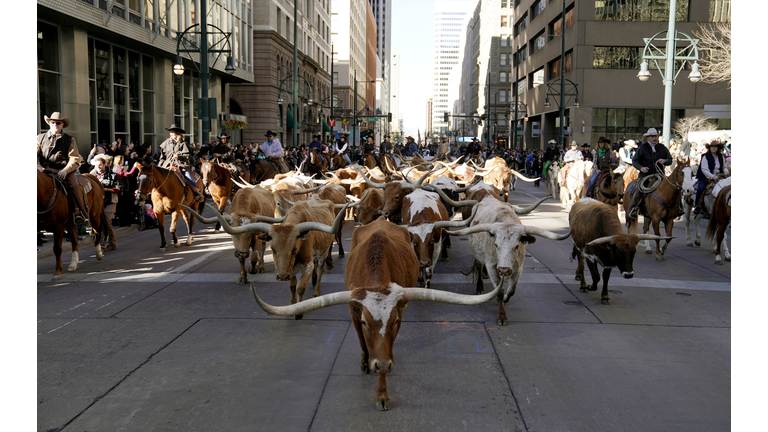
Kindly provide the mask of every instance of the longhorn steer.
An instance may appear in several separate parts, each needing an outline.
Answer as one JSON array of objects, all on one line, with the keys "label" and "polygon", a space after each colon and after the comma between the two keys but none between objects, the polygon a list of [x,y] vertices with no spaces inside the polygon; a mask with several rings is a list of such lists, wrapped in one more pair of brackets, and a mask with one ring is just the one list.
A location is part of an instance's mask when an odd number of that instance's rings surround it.
[{"label": "longhorn steer", "polygon": [[401,213],[403,198],[409,193],[416,189],[419,189],[431,172],[426,172],[417,182],[413,182],[405,178],[403,180],[391,181],[384,183],[375,182],[363,176],[365,182],[371,186],[377,188],[384,188],[384,204],[382,210],[382,214],[390,221],[397,223],[401,220]]},{"label": "longhorn steer", "polygon": [[323,295],[291,306],[275,307],[264,303],[255,292],[255,285],[251,284],[253,294],[260,307],[270,314],[282,316],[302,314],[325,307],[347,303],[353,324],[356,330],[361,348],[361,370],[366,373],[374,372],[378,374],[376,389],[376,407],[380,410],[390,410],[391,406],[387,391],[386,374],[393,370],[393,345],[400,328],[404,309],[409,301],[434,301],[452,304],[473,305],[484,303],[497,295],[499,288],[488,294],[476,296],[464,295],[434,290],[411,288],[416,282],[418,271],[417,258],[410,244],[410,235],[406,229],[380,217],[372,223],[359,227],[353,232],[350,255],[345,268],[345,283],[346,291]]},{"label": "longhorn steer", "polygon": [[469,243],[474,256],[474,262],[470,270],[477,279],[477,293],[483,293],[482,269],[484,265],[495,289],[503,285],[503,289],[498,295],[498,325],[504,325],[508,322],[504,306],[515,292],[523,267],[526,245],[534,243],[537,235],[554,240],[562,240],[570,236],[570,231],[563,235],[535,227],[524,226],[517,215],[519,211],[510,204],[495,198],[486,196],[482,201],[476,204],[476,215],[468,228],[455,231],[446,231],[452,235],[469,235]]},{"label": "longhorn steer", "polygon": [[[319,296],[321,279],[324,272],[324,262],[331,262],[329,252],[344,213],[340,211],[334,219],[334,204],[326,200],[310,200],[297,203],[288,210],[283,223],[270,225],[262,222],[251,223],[233,229],[221,215],[215,212],[225,231],[231,234],[257,231],[267,234],[265,240],[270,241],[275,269],[275,279],[279,281],[289,281],[291,294],[290,303],[293,304],[302,301],[311,274],[315,297]],[[301,319],[303,315],[297,314],[294,319]],[[301,272],[301,278],[297,279],[298,272]]]},{"label": "longhorn steer", "polygon": [[356,208],[356,215],[355,217],[358,223],[365,225],[378,218],[382,212],[384,201],[384,194],[380,189],[372,188],[364,190],[360,203]]},{"label": "longhorn steer", "polygon": [[[527,182],[534,182],[539,179],[530,179],[522,175],[516,171],[508,167],[503,158],[495,157],[485,161],[484,167],[488,173],[484,178],[485,182],[494,186],[504,194],[504,200],[502,201],[508,202],[510,189],[515,190],[512,181],[512,175]],[[494,171],[493,169],[498,166],[499,168]]]},{"label": "longhorn steer", "polygon": [[[573,204],[569,216],[573,244],[572,258],[579,260],[575,279],[580,281],[580,292],[596,291],[600,276],[598,272],[597,264],[603,265],[603,288],[601,294],[601,302],[606,305],[610,304],[607,288],[611,271],[614,267],[618,268],[624,278],[628,279],[634,277],[633,264],[637,243],[641,240],[659,240],[672,238],[646,234],[641,235],[624,233],[615,207],[590,198],[584,198]],[[587,287],[584,275],[584,259],[586,259],[592,278],[592,285]]]},{"label": "longhorn steer", "polygon": [[[316,192],[309,199],[314,199],[327,200],[333,202],[335,206],[335,212],[334,216],[338,215],[341,209],[347,202],[345,195],[345,190],[341,185],[330,183],[325,185],[309,189],[297,190],[292,191],[293,196],[302,195],[307,193]],[[338,256],[340,259],[345,255],[342,243],[342,232],[345,216],[343,216],[340,223],[339,228],[336,232],[335,237],[339,249]],[[291,207],[295,204],[288,200],[281,194],[279,194],[279,202],[283,208]],[[327,267],[329,270],[333,269],[333,264],[330,260],[331,252],[329,248]]]}]

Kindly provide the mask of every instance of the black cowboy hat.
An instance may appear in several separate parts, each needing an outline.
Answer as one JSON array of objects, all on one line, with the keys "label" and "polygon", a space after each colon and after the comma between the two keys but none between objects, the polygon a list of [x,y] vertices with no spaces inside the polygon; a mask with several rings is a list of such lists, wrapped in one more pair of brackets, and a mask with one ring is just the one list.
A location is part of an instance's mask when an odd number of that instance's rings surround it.
[{"label": "black cowboy hat", "polygon": [[602,136],[598,138],[598,143],[605,142],[609,144],[611,143],[611,140],[610,140],[603,136]]},{"label": "black cowboy hat", "polygon": [[220,138],[225,138],[229,139],[230,137],[226,132],[222,130],[218,136],[217,138],[222,139]]},{"label": "black cowboy hat", "polygon": [[271,135],[274,136],[278,135],[270,130],[268,130],[265,134],[266,138],[267,137]]},{"label": "black cowboy hat", "polygon": [[582,146],[582,148],[590,148],[590,145],[586,143],[585,142]]},{"label": "black cowboy hat", "polygon": [[178,131],[182,134],[184,134],[186,133],[184,129],[180,127],[175,124],[171,124],[171,126],[167,128],[164,129],[167,131]]}]

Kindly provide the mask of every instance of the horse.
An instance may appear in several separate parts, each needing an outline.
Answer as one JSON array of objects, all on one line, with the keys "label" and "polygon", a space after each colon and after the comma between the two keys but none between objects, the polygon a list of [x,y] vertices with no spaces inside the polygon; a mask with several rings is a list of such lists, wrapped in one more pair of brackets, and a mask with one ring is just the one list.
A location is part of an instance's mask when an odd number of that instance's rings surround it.
[{"label": "horse", "polygon": [[559,191],[557,187],[558,185],[558,177],[560,169],[560,165],[558,161],[552,161],[548,167],[547,170],[545,183],[547,191],[547,196],[552,196],[550,197],[556,198]]},{"label": "horse", "polygon": [[599,174],[598,178],[590,193],[591,197],[599,201],[615,207],[623,202],[624,188],[623,174],[606,170]]},{"label": "horse", "polygon": [[[714,239],[715,264],[719,265],[723,265],[722,258],[730,262],[731,258],[727,245],[727,240],[726,229],[730,226],[731,216],[731,185],[729,184],[719,191],[712,208],[709,222],[706,233],[706,239]],[[721,256],[721,249],[724,254]]]},{"label": "horse", "polygon": [[310,176],[315,175],[318,177],[322,177],[322,173],[328,170],[327,162],[319,150],[313,148],[308,150],[308,164],[307,168]]},{"label": "horse", "polygon": [[[65,195],[64,185],[58,181],[48,172],[37,171],[37,197],[38,229],[42,229],[53,233],[53,249],[56,260],[55,270],[52,281],[61,280],[63,267],[61,258],[62,250],[62,244],[65,228],[69,234],[72,251],[72,260],[67,270],[75,271],[79,262],[78,233],[72,215],[74,205],[70,196]],[[104,211],[104,187],[96,177],[90,174],[78,175],[78,182],[86,187],[91,186],[84,199],[87,207],[90,224],[95,234],[95,239],[94,243],[97,261],[104,257],[100,244],[102,235],[106,234],[112,226]]]},{"label": "horse", "polygon": [[[205,188],[211,196],[220,213],[224,215],[229,198],[239,187],[235,185],[231,177],[231,172],[223,166],[215,162],[205,161],[201,167],[202,181]],[[217,221],[214,230],[215,234],[219,232],[221,228],[221,224]]]},{"label": "horse", "polygon": [[590,161],[579,160],[574,162],[566,174],[565,183],[560,189],[560,199],[563,206],[567,208],[573,205],[579,198],[583,197],[587,179],[592,170],[593,163]]},{"label": "horse", "polygon": [[[684,218],[686,229],[686,246],[701,246],[701,234],[699,228],[700,223],[703,218],[704,214],[695,215],[691,218],[691,212],[694,206],[695,190],[693,178],[695,178],[692,169],[690,173],[691,178],[686,177],[686,182],[684,184],[684,205],[685,213]],[[731,176],[714,183],[710,189],[705,190],[701,198],[702,204],[706,211],[711,215],[714,210],[716,198],[723,189],[731,184]],[[692,241],[691,228],[692,221],[695,234],[695,240]],[[691,191],[686,194],[686,183],[690,184]]]},{"label": "horse", "polygon": [[135,193],[135,198],[134,203],[139,209],[139,223],[140,221],[139,231],[142,231],[146,229],[146,225],[144,205],[148,195],[151,199],[151,193],[155,187],[154,178],[149,176],[145,173],[137,176],[137,189]]},{"label": "horse", "polygon": [[388,154],[380,155],[381,167],[382,172],[386,175],[393,174],[397,174],[397,168],[398,164],[396,160],[392,155]]},{"label": "horse", "polygon": [[[201,213],[203,200],[195,206],[195,192],[186,184],[186,180],[181,179],[181,174],[177,174],[168,169],[158,167],[153,164],[146,167],[138,163],[136,165],[139,171],[139,175],[145,174],[154,181],[155,186],[151,193],[154,214],[157,218],[161,239],[160,252],[165,252],[167,244],[166,240],[164,222],[165,212],[171,213],[171,221],[170,230],[173,245],[178,248],[180,245],[176,230],[179,215],[180,213],[188,228],[188,237],[186,242],[187,246],[191,245],[193,239],[192,232],[195,220],[178,204],[183,204]],[[203,187],[202,178],[195,180],[198,186],[202,191]]]},{"label": "horse", "polygon": [[348,165],[347,164],[346,160],[341,153],[334,153],[331,157],[331,169],[335,169],[344,168]]},{"label": "horse", "polygon": [[281,171],[281,167],[265,159],[259,159],[253,164],[253,168],[251,171],[250,176],[252,184],[257,184],[265,180],[272,179],[275,175],[288,171]]},{"label": "horse", "polygon": [[[684,168],[690,166],[689,160],[680,160],[670,175],[666,176],[659,173],[662,179],[656,189],[648,193],[641,200],[644,220],[643,233],[648,233],[649,227],[653,226],[655,235],[660,235],[659,224],[664,221],[666,236],[671,238],[665,241],[664,245],[660,247],[660,240],[656,240],[656,261],[662,261],[664,253],[672,237],[672,231],[678,207],[678,202],[681,198],[683,185],[685,178]],[[637,219],[629,223],[628,230],[629,234],[637,233]],[[635,180],[627,187],[627,191],[633,191],[635,187],[642,187],[639,181]],[[629,213],[629,206],[632,200],[624,200],[625,215]],[[652,250],[649,242],[646,239],[646,253],[651,254]]]},{"label": "horse", "polygon": [[359,163],[363,166],[368,167],[366,168],[372,169],[377,167],[376,161],[372,153],[363,153],[360,158]]}]

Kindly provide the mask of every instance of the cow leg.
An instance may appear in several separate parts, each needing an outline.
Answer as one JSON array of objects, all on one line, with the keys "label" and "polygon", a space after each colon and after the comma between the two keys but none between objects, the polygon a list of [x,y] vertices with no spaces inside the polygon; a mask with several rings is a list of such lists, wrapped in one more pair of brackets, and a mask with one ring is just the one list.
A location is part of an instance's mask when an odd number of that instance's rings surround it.
[{"label": "cow leg", "polygon": [[[312,283],[314,288],[313,297],[317,297],[321,295],[321,291],[320,286],[322,277],[324,273],[325,269],[321,264],[322,260],[315,265],[314,271],[312,277]],[[328,255],[330,256],[330,251]]]},{"label": "cow leg", "polygon": [[155,209],[155,216],[158,222],[158,227],[160,234],[161,240],[161,244],[159,250],[161,252],[165,252],[167,246],[165,233],[164,226],[164,211],[160,210],[158,211],[156,206]]},{"label": "cow leg", "polygon": [[[256,244],[260,246],[259,251],[258,261],[259,265],[254,269],[252,266],[252,274],[259,273],[265,273],[265,257],[267,242],[258,240],[257,239]],[[255,246],[253,249],[255,254],[256,249]]]},{"label": "cow leg", "polygon": [[[607,267],[603,269],[603,286],[601,294],[601,303],[605,305],[610,305],[610,300],[608,294],[608,284],[612,268]],[[596,268],[596,263],[595,266]]]},{"label": "cow leg", "polygon": [[[346,255],[345,254],[342,243],[342,235],[343,221],[342,221],[337,232],[335,236],[339,251],[338,252],[338,258],[342,258]],[[330,255],[330,250],[329,252],[329,257]]]},{"label": "cow leg", "polygon": [[[294,276],[290,279],[293,284],[292,295],[292,303],[294,303],[302,301],[310,278],[314,274],[314,270],[315,266],[313,262],[309,262],[302,270],[302,274],[300,278],[295,283],[296,277]],[[302,319],[303,315],[295,315],[294,318],[298,320]]]},{"label": "cow leg", "polygon": [[171,214],[171,222],[169,230],[172,236],[171,241],[174,247],[178,248],[180,245],[178,237],[176,233],[176,230],[179,217],[179,212],[174,210]]},{"label": "cow leg", "polygon": [[391,404],[388,396],[386,382],[386,373],[379,373],[375,392],[376,394],[376,406],[378,410],[382,411],[386,411],[391,409]]},{"label": "cow leg", "polygon": [[361,362],[360,367],[363,372],[367,374],[370,373],[369,356],[367,347],[362,331],[362,327],[361,322],[359,318],[353,318],[352,321],[357,333],[359,341],[361,348]]},{"label": "cow leg", "polygon": [[57,281],[61,279],[62,275],[63,265],[61,257],[62,253],[62,243],[64,235],[64,230],[62,226],[57,226],[53,228],[53,251],[56,259],[55,270],[52,281]]},{"label": "cow leg", "polygon": [[[328,270],[333,270],[334,266],[332,259],[333,240],[328,249],[326,257],[324,261],[325,261],[325,265]],[[314,280],[313,278],[313,282],[314,284]]]},{"label": "cow leg", "polygon": [[483,264],[476,260],[475,260],[472,267],[473,277],[476,276],[477,278],[476,290],[476,294],[482,294],[484,291],[483,285],[482,274],[484,266]]},{"label": "cow leg", "polygon": [[588,288],[589,291],[597,291],[597,285],[601,279],[598,267],[596,262],[587,258],[586,263],[590,271],[592,279],[592,284]]},{"label": "cow leg", "polygon": [[450,235],[444,232],[443,232],[442,236],[441,245],[442,245],[441,250],[440,260],[444,261],[448,261],[449,260],[448,253],[447,249],[451,247],[450,239]]}]

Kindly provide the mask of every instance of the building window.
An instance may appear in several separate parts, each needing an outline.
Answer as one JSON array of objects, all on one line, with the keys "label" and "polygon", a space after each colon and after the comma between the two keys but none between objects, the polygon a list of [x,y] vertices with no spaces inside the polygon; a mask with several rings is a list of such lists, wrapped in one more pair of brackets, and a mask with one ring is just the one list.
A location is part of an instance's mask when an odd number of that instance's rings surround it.
[{"label": "building window", "polygon": [[508,8],[509,6],[509,1],[507,0],[501,0],[501,8]]},{"label": "building window", "polygon": [[501,15],[500,18],[501,19],[500,26],[503,28],[507,28],[508,26],[508,18],[510,18],[506,15]]},{"label": "building window", "polygon": [[499,81],[502,82],[507,82],[507,76],[508,76],[507,72],[500,72],[499,77]]},{"label": "building window", "polygon": [[500,42],[501,40],[500,46],[504,47],[509,46],[509,36],[507,35],[501,35],[500,38]]},{"label": "building window", "polygon": [[[554,37],[558,36],[562,34],[562,15],[560,14],[557,19],[550,23],[549,26],[550,34]],[[570,28],[573,24],[574,20],[574,14],[573,5],[568,9],[566,10],[565,19],[565,27],[566,29]]]},{"label": "building window", "polygon": [[45,124],[44,115],[50,115],[57,111],[62,112],[61,93],[61,82],[59,52],[59,40],[58,27],[46,24],[39,21],[37,23],[37,52],[38,74],[38,89],[39,123],[40,131],[44,132],[49,129],[49,125]]},{"label": "building window", "polygon": [[[561,60],[559,56],[558,58],[548,63],[548,70],[549,80],[554,79],[560,77],[561,67]],[[573,54],[572,50],[565,53],[564,73],[568,73],[572,70],[573,62]]]},{"label": "building window", "polygon": [[508,54],[504,53],[503,52],[500,56],[499,61],[501,62],[498,64],[503,65],[507,65],[507,62]]},{"label": "building window", "polygon": [[639,69],[642,61],[641,56],[641,48],[637,47],[596,47],[593,48],[593,68],[598,69]]},{"label": "building window", "polygon": [[531,40],[530,47],[530,54],[533,54],[542,48],[543,48],[546,43],[546,35],[543,29],[538,35]]},{"label": "building window", "polygon": [[519,34],[527,27],[528,23],[528,15],[527,13],[523,15],[523,17],[515,24],[514,35],[516,36]]},{"label": "building window", "polygon": [[709,19],[710,22],[731,22],[731,0],[710,0]]},{"label": "building window", "polygon": [[531,8],[531,20],[535,19],[543,10],[546,6],[546,0],[539,0],[535,1]]},{"label": "building window", "polygon": [[[613,21],[664,22],[669,21],[669,10],[670,2],[665,0],[637,0],[633,1],[619,0],[595,0],[595,21]],[[676,22],[688,21],[689,0],[679,0],[676,4]]]},{"label": "building window", "polygon": [[515,60],[515,65],[518,65],[527,59],[527,50],[525,46],[523,46],[515,53],[515,57],[514,62]]},{"label": "building window", "polygon": [[[600,136],[604,136],[613,141],[617,141],[622,138],[631,139],[641,139],[642,134],[649,128],[653,127],[660,130],[663,119],[663,109],[614,108],[592,108],[592,142],[595,142]],[[672,124],[685,115],[685,110],[672,109]]]}]

